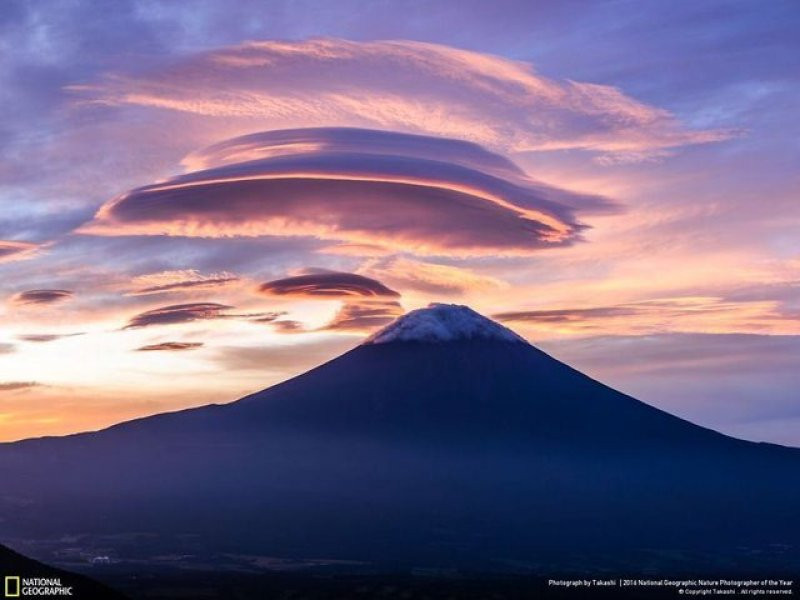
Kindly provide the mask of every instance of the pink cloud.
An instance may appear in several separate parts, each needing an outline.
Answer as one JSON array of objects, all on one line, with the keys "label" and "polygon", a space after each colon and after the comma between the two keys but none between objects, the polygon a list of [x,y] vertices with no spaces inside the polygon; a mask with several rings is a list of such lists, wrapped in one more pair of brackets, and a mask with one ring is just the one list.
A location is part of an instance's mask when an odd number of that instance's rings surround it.
[{"label": "pink cloud", "polygon": [[410,289],[429,294],[459,295],[471,291],[482,291],[504,287],[508,285],[497,278],[479,274],[467,268],[423,262],[400,257],[370,260],[359,268],[359,272],[379,278],[405,290]]},{"label": "pink cloud", "polygon": [[7,240],[0,240],[0,263],[26,259],[31,257],[39,250],[39,245],[32,243]]},{"label": "pink cloud", "polygon": [[[543,248],[568,245],[578,240],[585,226],[576,219],[575,212],[608,211],[614,206],[603,197],[570,192],[530,179],[511,162],[476,145],[459,141],[378,131],[346,129],[315,129],[271,132],[239,138],[225,144],[224,156],[240,145],[249,148],[260,158],[211,168],[132,190],[104,204],[93,220],[79,231],[99,235],[168,235],[198,237],[306,236],[364,247],[375,246],[425,255],[463,256],[498,255],[526,255]],[[316,151],[272,156],[270,145],[289,146],[292,140],[319,140]],[[205,161],[219,154],[219,147],[203,155]]]},{"label": "pink cloud", "polygon": [[145,75],[114,74],[94,85],[74,87],[88,102],[149,107],[197,115],[259,122],[272,128],[319,125],[372,127],[469,139],[489,146],[517,151],[579,149],[642,159],[670,148],[722,140],[733,135],[730,131],[689,129],[667,111],[638,101],[613,86],[547,78],[537,73],[531,64],[436,44],[408,41],[355,42],[339,39],[312,39],[303,41],[256,41],[206,52]]},{"label": "pink cloud", "polygon": [[196,291],[225,286],[239,281],[239,277],[229,273],[219,273],[204,275],[192,269],[188,270],[166,271],[136,277],[132,282],[135,288],[131,291],[126,295],[147,295]]}]

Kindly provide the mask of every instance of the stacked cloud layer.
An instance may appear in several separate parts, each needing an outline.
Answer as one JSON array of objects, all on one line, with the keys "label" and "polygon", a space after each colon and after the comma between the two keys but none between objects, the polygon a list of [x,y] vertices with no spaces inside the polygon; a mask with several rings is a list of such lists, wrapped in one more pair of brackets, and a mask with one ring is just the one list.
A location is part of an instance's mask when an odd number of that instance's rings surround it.
[{"label": "stacked cloud layer", "polygon": [[308,237],[374,249],[376,253],[391,251],[437,256],[526,255],[544,248],[564,246],[576,242],[585,226],[575,216],[580,211],[595,212],[613,208],[603,197],[574,193],[532,180],[508,160],[469,142],[372,130],[322,128],[267,132],[230,140],[190,157],[189,163],[203,169],[133,190],[106,203],[81,231],[98,235],[168,235],[198,237]]}]

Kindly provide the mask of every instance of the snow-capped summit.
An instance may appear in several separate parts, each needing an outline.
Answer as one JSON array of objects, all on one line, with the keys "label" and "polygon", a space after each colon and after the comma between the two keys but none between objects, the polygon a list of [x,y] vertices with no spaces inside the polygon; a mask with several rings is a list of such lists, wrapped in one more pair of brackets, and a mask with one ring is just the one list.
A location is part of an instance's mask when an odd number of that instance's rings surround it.
[{"label": "snow-capped summit", "polygon": [[466,306],[453,304],[431,303],[428,307],[414,310],[400,317],[379,331],[367,338],[364,345],[397,342],[423,342],[434,343],[476,339],[528,343],[524,339],[509,329],[483,316]]}]

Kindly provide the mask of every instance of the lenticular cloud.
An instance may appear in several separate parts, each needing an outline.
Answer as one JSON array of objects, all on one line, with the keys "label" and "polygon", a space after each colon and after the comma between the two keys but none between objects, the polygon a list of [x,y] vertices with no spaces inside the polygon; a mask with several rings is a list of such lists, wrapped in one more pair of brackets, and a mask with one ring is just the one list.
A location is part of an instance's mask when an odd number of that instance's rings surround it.
[{"label": "lenticular cloud", "polygon": [[334,242],[333,247],[351,245],[437,256],[526,255],[543,248],[563,246],[576,242],[585,226],[575,217],[578,212],[609,209],[610,203],[601,197],[569,192],[532,180],[507,159],[469,142],[381,131],[337,128],[317,128],[266,132],[233,139],[187,157],[187,164],[198,169],[172,179],[138,188],[107,202],[81,232],[102,235],[168,235],[198,237],[310,237]]},{"label": "lenticular cloud", "polygon": [[361,275],[352,273],[328,271],[300,274],[299,275],[266,282],[259,287],[259,291],[264,294],[278,296],[313,297],[327,299],[332,298],[373,297],[400,297],[397,292],[390,289],[377,280]]},{"label": "lenticular cloud", "polygon": [[[321,300],[332,299],[343,300],[342,304],[332,320],[320,329],[339,331],[368,331],[377,326],[384,325],[404,313],[399,301],[400,294],[374,279],[353,273],[330,271],[317,271],[266,282],[259,287],[260,293],[272,296],[289,296]],[[275,321],[274,326],[283,333],[300,333],[304,331],[295,321]]]}]

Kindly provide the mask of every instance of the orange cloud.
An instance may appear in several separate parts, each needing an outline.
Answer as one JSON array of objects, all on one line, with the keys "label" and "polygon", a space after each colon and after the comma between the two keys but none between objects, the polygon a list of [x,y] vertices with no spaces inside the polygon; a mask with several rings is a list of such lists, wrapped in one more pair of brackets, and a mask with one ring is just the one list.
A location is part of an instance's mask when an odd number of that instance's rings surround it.
[{"label": "orange cloud", "polygon": [[321,329],[326,330],[360,332],[369,332],[378,327],[384,326],[403,314],[404,312],[399,302],[391,300],[380,301],[372,300],[370,301],[353,301],[344,303],[331,321]]},{"label": "orange cloud", "polygon": [[478,274],[466,268],[417,261],[400,257],[369,261],[360,267],[359,271],[367,275],[372,275],[401,288],[414,290],[430,294],[462,294],[469,291],[479,291],[507,287],[505,283],[498,279]]},{"label": "orange cloud", "polygon": [[757,333],[773,332],[778,328],[791,331],[797,329],[787,325],[796,322],[796,315],[781,312],[776,302],[760,300],[734,300],[721,297],[684,296],[606,305],[507,311],[495,314],[494,318],[504,322],[517,323],[535,328],[537,335],[557,334],[562,335],[613,335],[650,334],[679,331],[686,332],[723,333],[742,331]]},{"label": "orange cloud", "polygon": [[[730,131],[689,129],[667,111],[635,100],[613,86],[548,78],[536,73],[531,64],[436,44],[408,41],[382,41],[356,42],[338,39],[312,39],[303,41],[257,41],[206,52],[147,75],[114,75],[95,85],[72,88],[93,103],[142,106],[211,117],[257,121],[274,128],[315,125],[362,126],[464,138],[490,146],[519,151],[581,149],[621,156],[626,160],[645,158],[679,146],[718,141],[733,135]],[[246,150],[231,154],[231,160],[248,159]]]}]

